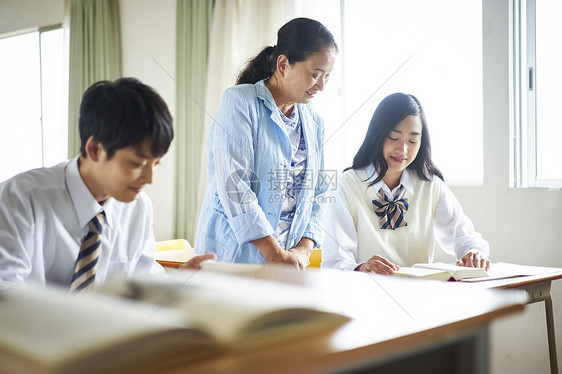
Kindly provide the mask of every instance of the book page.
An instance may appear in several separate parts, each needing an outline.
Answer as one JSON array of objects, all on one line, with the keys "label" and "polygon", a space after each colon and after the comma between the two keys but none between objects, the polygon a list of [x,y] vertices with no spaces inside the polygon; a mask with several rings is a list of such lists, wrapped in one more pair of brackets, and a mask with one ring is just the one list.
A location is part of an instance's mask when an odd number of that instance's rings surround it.
[{"label": "book page", "polygon": [[227,274],[247,276],[255,276],[265,265],[253,264],[231,263],[219,262],[211,260],[208,260],[202,263],[202,270],[207,271],[212,271]]},{"label": "book page", "polygon": [[155,255],[156,260],[165,261],[186,262],[195,256],[195,254],[192,248],[187,249],[176,249],[156,252],[156,257]]},{"label": "book page", "polygon": [[477,268],[465,267],[452,264],[448,264],[440,262],[434,263],[415,264],[413,267],[418,268],[431,269],[445,271],[449,272],[454,279],[458,280],[470,278],[475,278],[488,277],[488,273],[482,268]]},{"label": "book page", "polygon": [[[149,353],[158,355],[157,350],[169,351],[182,342],[187,348],[191,337],[200,345],[202,351],[211,346],[217,347],[205,333],[196,329],[190,330],[188,321],[183,315],[164,309],[155,317],[153,305],[143,305],[102,295],[82,294],[70,294],[65,290],[29,286],[0,291],[0,320],[4,321],[0,328],[0,372],[40,373],[45,372],[98,372],[103,368],[113,371],[123,364],[147,363],[152,360]],[[128,348],[127,355],[120,355],[120,349]]]},{"label": "book page", "polygon": [[448,280],[451,276],[450,272],[445,271],[415,267],[400,267],[400,269],[394,272],[392,276],[401,276],[408,277],[429,279],[440,280]]},{"label": "book page", "polygon": [[[303,288],[270,281],[234,276],[205,270],[195,271],[183,270],[173,274],[167,278],[156,278],[138,277],[128,280],[122,280],[115,283],[107,282],[101,291],[111,293],[181,310],[196,324],[208,332],[218,341],[225,345],[237,344],[243,341],[248,344],[257,342],[256,335],[267,336],[268,340],[278,340],[284,328],[299,326],[299,330],[306,331],[307,327],[313,326],[314,316],[320,321],[319,328],[337,325],[346,322],[348,318],[326,310],[320,301]],[[264,334],[255,326],[262,326],[270,334]]]},{"label": "book page", "polygon": [[452,273],[453,278],[457,280],[476,279],[490,279],[489,273],[485,269],[481,268],[477,268],[461,267],[461,269],[457,270]]},{"label": "book page", "polygon": [[443,271],[447,271],[451,273],[452,273],[458,270],[469,269],[475,269],[473,268],[467,268],[459,266],[453,264],[449,264],[440,262],[436,262],[434,263],[421,263],[415,264],[411,267],[420,268],[438,270]]}]

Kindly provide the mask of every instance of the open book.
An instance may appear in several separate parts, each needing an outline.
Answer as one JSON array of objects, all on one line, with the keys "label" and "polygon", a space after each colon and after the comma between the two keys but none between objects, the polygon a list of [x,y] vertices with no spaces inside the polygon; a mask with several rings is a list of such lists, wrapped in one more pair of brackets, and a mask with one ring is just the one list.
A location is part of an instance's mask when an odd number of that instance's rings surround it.
[{"label": "open book", "polygon": [[435,263],[426,263],[416,264],[411,267],[402,267],[393,274],[397,276],[441,280],[454,280],[466,282],[477,282],[525,276],[555,273],[560,272],[562,269],[549,267],[527,266],[500,262],[492,263],[488,272],[480,268],[470,268],[437,262]]},{"label": "open book", "polygon": [[195,256],[194,249],[192,248],[188,248],[184,249],[174,249],[156,252],[156,261],[165,267],[170,267],[177,268],[181,266],[181,265]]},{"label": "open book", "polygon": [[476,268],[464,267],[439,262],[435,263],[431,263],[415,264],[411,267],[402,267],[397,271],[395,271],[393,275],[398,276],[418,278],[438,280],[460,280],[472,278],[488,277],[488,273],[482,268]]},{"label": "open book", "polygon": [[176,276],[168,278],[138,278],[111,282],[95,293],[72,295],[65,290],[29,287],[0,291],[0,353],[0,372],[40,374],[47,373],[97,373],[102,372],[153,373],[231,350],[243,350],[324,331],[345,323],[350,318],[323,308],[321,302],[303,288],[271,282],[208,272],[182,272]]}]

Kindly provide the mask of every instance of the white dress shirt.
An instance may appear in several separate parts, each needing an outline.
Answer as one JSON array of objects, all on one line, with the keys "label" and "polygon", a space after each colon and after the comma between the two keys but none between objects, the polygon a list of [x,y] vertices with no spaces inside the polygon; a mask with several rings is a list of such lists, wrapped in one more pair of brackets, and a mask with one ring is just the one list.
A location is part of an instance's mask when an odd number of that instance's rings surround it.
[{"label": "white dress shirt", "polygon": [[81,243],[88,230],[88,222],[100,211],[105,211],[106,221],[103,226],[101,250],[94,285],[102,284],[107,276],[116,274],[129,276],[136,272],[145,272],[151,274],[164,274],[164,269],[154,260],[155,244],[153,230],[152,206],[149,198],[142,191],[133,202],[125,203],[109,198],[102,207],[93,197],[79,174],[77,157],[52,167],[31,170],[0,184],[0,288],[29,283],[59,285],[67,288],[70,284]]},{"label": "white dress shirt", "polygon": [[[324,221],[326,235],[322,253],[322,267],[327,267],[352,270],[375,255],[379,255],[400,266],[410,266],[416,263],[432,262],[436,243],[446,252],[460,259],[471,249],[477,249],[488,257],[489,245],[474,228],[472,223],[463,212],[459,202],[442,180],[436,177],[431,181],[422,181],[406,170],[402,174],[400,183],[392,192],[382,180],[371,186],[367,185],[378,177],[375,168],[371,165],[365,169],[345,171],[338,179],[337,189],[326,199]],[[381,188],[390,199],[401,185],[405,188],[404,198],[408,198],[409,208],[405,215],[407,226],[394,229],[380,229],[380,219],[374,212],[372,200],[379,198],[378,193]]]}]

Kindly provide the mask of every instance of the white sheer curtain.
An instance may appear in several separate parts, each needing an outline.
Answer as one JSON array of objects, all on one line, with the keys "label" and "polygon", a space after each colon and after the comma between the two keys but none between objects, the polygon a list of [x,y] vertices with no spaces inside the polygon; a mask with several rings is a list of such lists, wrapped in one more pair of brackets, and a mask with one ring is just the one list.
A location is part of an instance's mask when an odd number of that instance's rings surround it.
[{"label": "white sheer curtain", "polygon": [[207,153],[206,144],[209,129],[219,105],[223,91],[234,84],[238,73],[248,59],[253,58],[264,46],[276,44],[278,29],[295,15],[295,1],[263,0],[216,0],[211,31],[205,106],[206,113],[204,142],[202,151],[201,174],[199,180],[198,213],[205,193],[206,185]]},{"label": "white sheer curtain", "polygon": [[[277,40],[277,31],[284,24],[295,17],[307,17],[317,19],[329,28],[338,40],[339,33],[339,0],[216,0],[211,30],[205,106],[206,111],[204,141],[202,152],[201,174],[199,179],[198,198],[198,214],[205,194],[206,184],[207,154],[206,143],[209,129],[221,99],[223,91],[234,84],[237,74],[247,61],[254,56],[266,46],[275,44]],[[334,102],[325,103],[317,102],[322,107],[335,107]],[[337,90],[337,83],[333,88]]]}]

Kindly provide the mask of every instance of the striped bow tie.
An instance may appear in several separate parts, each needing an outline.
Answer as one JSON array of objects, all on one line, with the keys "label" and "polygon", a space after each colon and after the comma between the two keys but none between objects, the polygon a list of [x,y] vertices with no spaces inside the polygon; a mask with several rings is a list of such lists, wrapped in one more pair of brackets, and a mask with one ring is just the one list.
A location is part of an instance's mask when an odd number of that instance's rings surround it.
[{"label": "striped bow tie", "polygon": [[403,189],[403,186],[401,186],[394,197],[394,200],[389,200],[382,188],[378,191],[381,198],[372,201],[376,215],[380,218],[380,229],[390,229],[394,230],[397,228],[407,226],[407,223],[404,217],[408,209],[409,205],[406,198],[398,199]]}]

